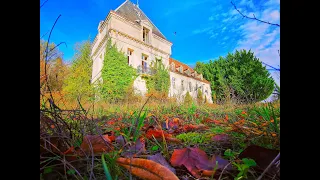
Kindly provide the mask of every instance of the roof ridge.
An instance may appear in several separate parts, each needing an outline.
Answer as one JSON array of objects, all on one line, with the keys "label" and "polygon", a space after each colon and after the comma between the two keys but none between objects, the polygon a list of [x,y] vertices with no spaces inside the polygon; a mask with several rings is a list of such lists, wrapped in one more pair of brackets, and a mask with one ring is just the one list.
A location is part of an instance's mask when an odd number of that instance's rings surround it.
[{"label": "roof ridge", "polygon": [[195,70],[186,64],[180,61],[170,57],[171,59],[180,63],[186,66],[190,69],[195,71]]},{"label": "roof ridge", "polygon": [[131,0],[125,0],[119,7],[114,10],[115,11],[116,11],[121,7],[127,2]]}]

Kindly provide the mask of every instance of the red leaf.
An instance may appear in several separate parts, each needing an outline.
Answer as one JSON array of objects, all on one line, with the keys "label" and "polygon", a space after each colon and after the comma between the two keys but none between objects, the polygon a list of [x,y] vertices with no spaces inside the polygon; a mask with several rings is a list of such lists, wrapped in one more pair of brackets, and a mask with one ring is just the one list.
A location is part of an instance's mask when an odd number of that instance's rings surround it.
[{"label": "red leaf", "polygon": [[[212,171],[212,174],[216,163],[216,159],[218,162],[218,169],[224,168],[228,163],[228,161],[221,158],[217,156],[209,160],[205,152],[198,148],[185,148],[181,149],[175,149],[170,160],[171,164],[175,167],[178,166],[185,166],[192,175],[198,178],[201,177],[202,171],[205,170]],[[208,175],[208,173],[206,173],[202,175]]]}]

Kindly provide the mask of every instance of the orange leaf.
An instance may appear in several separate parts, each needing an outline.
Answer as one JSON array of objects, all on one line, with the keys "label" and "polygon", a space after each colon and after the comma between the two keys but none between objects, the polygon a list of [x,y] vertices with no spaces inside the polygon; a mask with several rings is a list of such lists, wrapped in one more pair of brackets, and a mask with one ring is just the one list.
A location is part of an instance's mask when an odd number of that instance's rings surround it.
[{"label": "orange leaf", "polygon": [[200,130],[208,129],[208,127],[202,124],[197,125],[193,125],[192,124],[188,125],[184,125],[183,127],[184,131],[189,132],[189,131]]},{"label": "orange leaf", "polygon": [[88,154],[91,154],[93,150],[94,155],[95,154],[100,154],[104,152],[107,152],[113,149],[112,146],[111,141],[108,137],[108,135],[102,135],[104,136],[96,135],[86,135],[80,147],[82,150],[79,151],[81,155],[83,152],[81,151],[83,151]]},{"label": "orange leaf", "polygon": [[166,167],[162,165],[151,160],[144,159],[138,158],[131,158],[133,159],[127,158],[118,158],[116,162],[121,166],[122,166],[128,170],[134,175],[137,176],[142,179],[147,180],[179,180],[179,178],[170,170]]},{"label": "orange leaf", "polygon": [[153,136],[157,139],[164,137],[161,135],[163,134],[165,138],[171,137],[171,135],[162,130],[150,129],[149,129],[146,134],[146,137],[149,139],[153,139],[152,135]]}]

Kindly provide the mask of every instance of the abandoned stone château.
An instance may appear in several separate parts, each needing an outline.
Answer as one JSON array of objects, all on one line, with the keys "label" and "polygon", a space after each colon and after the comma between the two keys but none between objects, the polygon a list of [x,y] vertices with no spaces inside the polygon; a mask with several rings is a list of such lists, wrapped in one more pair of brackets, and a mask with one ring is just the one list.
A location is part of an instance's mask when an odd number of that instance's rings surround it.
[{"label": "abandoned stone ch\u00e2teau", "polygon": [[197,98],[197,89],[201,89],[208,102],[212,103],[210,83],[203,78],[202,74],[199,74],[191,68],[175,59],[171,58],[171,50],[172,42],[168,41],[164,35],[160,31],[143,12],[139,7],[128,0],[127,0],[114,10],[111,10],[105,20],[100,22],[98,26],[98,33],[93,41],[91,54],[93,61],[92,82],[102,81],[101,72],[103,65],[103,59],[107,42],[107,39],[111,38],[112,43],[116,43],[117,48],[125,52],[128,58],[128,64],[136,69],[140,75],[134,82],[134,86],[135,92],[144,95],[147,91],[146,83],[144,79],[141,78],[141,74],[150,74],[149,67],[154,59],[162,59],[162,63],[168,68],[170,69],[170,82],[169,97],[177,97],[177,100],[182,100],[188,91],[193,98]]}]

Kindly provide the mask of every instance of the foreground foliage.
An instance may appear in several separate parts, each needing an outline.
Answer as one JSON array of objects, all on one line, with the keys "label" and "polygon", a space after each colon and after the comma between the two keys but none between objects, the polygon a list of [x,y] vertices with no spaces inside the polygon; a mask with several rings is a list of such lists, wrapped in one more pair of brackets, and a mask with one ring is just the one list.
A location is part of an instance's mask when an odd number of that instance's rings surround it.
[{"label": "foreground foliage", "polygon": [[[40,164],[40,173],[43,179],[62,176],[68,179],[84,179],[88,178],[99,179],[108,178],[117,179],[128,179],[132,176],[144,179],[172,179],[217,178],[229,179],[258,178],[266,167],[275,157],[279,151],[280,145],[280,111],[279,104],[263,104],[232,106],[216,106],[212,107],[208,105],[198,106],[178,106],[174,104],[153,104],[152,100],[143,107],[132,105],[128,107],[113,105],[101,110],[101,112],[87,110],[86,115],[81,113],[77,115],[76,112],[59,115],[59,120],[54,117],[58,115],[42,111],[41,125]],[[264,179],[279,179],[276,166],[272,166],[269,172],[264,175]],[[266,151],[270,156],[261,158],[258,152]],[[55,142],[53,137],[57,137]],[[113,107],[114,111],[109,108]]]}]

